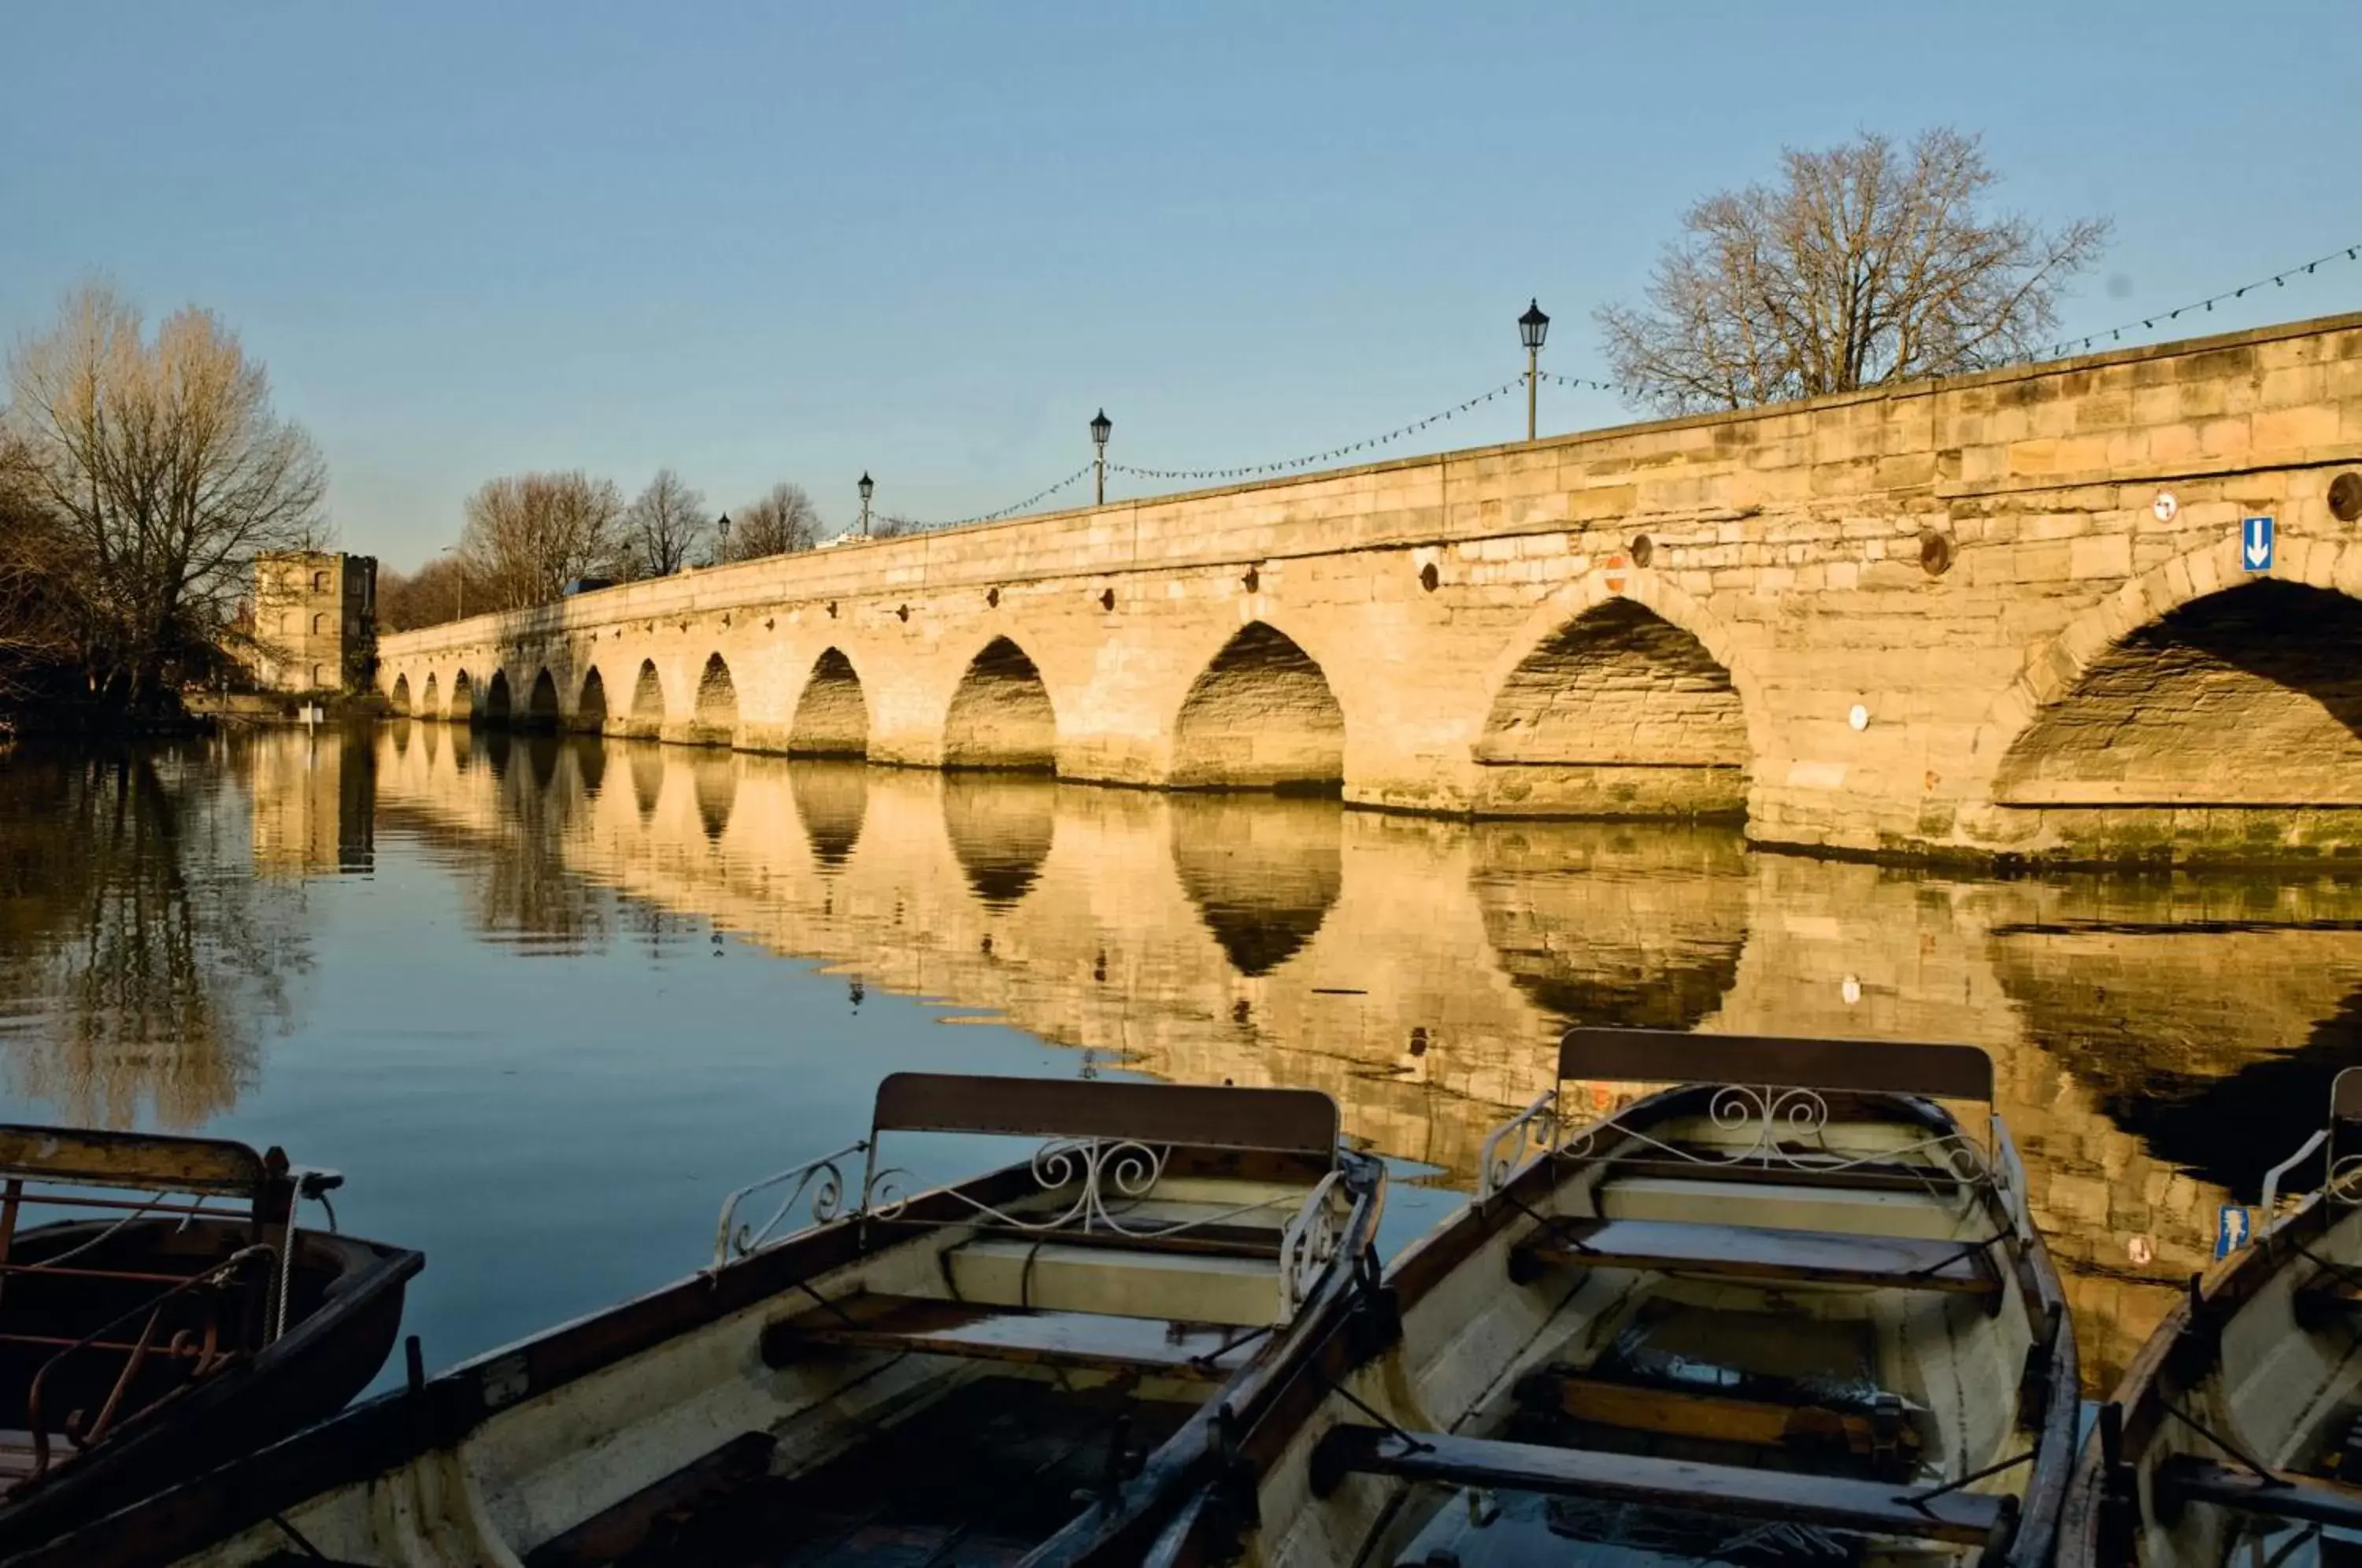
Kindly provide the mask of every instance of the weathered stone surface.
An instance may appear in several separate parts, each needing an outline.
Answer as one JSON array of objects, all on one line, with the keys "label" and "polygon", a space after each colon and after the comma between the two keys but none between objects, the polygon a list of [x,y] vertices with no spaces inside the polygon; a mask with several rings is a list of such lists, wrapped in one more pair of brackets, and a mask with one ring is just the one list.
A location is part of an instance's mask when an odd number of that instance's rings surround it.
[{"label": "weathered stone surface", "polygon": [[[2210,859],[2362,858],[2362,734],[2350,679],[2279,677],[2356,666],[2358,622],[2341,611],[2362,584],[2362,525],[2337,522],[2324,502],[2331,480],[2362,462],[2362,316],[1779,407],[1660,423],[802,554],[645,583],[381,640],[379,684],[418,713],[485,719],[495,673],[507,693],[554,692],[565,723],[743,748],[847,752],[921,766],[1050,762],[1066,778],[1182,786],[1331,785],[1361,805],[1473,814],[1744,812],[1758,841],[1897,854]],[[2211,595],[2246,592],[2240,519],[2259,511],[2278,520],[2279,582],[2314,591],[2274,614],[2191,608]],[[2185,612],[2238,629],[2194,654],[2169,624]],[[1931,572],[1925,529],[1947,541]]]}]

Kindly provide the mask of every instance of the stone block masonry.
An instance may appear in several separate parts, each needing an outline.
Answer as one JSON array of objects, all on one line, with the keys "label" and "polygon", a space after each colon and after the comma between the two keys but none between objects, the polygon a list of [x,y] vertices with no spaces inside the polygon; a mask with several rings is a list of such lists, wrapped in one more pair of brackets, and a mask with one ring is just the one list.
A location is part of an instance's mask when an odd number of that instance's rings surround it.
[{"label": "stone block masonry", "polygon": [[[535,693],[504,716],[563,723],[678,741],[923,766],[1046,767],[1067,778],[1177,788],[1331,788],[1357,805],[1459,815],[1743,815],[1757,842],[1893,856],[2205,861],[2362,860],[2362,522],[2335,514],[2330,485],[2362,466],[2362,315],[1754,410],[1661,422],[794,555],[625,587],[381,639],[379,679],[395,710],[424,717],[494,720],[491,693]],[[2269,575],[2245,569],[2240,520],[2273,515],[2279,554]]]}]

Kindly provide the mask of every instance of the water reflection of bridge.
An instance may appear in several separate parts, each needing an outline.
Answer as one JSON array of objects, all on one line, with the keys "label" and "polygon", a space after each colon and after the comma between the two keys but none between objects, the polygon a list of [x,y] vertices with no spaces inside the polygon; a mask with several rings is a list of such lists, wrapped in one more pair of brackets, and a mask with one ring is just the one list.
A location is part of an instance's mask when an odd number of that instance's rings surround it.
[{"label": "water reflection of bridge", "polygon": [[936,997],[1178,1080],[1310,1084],[1337,1096],[1355,1135],[1464,1176],[1490,1119],[1543,1087],[1555,1032],[1567,1019],[1738,1031],[1972,1040],[1991,1050],[2098,1378],[2114,1375],[2181,1278],[2210,1255],[2214,1209],[2315,1116],[2328,1072],[2362,1055],[2362,888],[2350,881],[1981,881],[1747,852],[1734,833],[1610,823],[1467,823],[1343,812],[1331,802],[1098,790],[1016,776],[966,776],[395,725],[378,743],[379,824],[464,844],[481,860],[486,924],[562,939],[590,883],[906,992]]}]

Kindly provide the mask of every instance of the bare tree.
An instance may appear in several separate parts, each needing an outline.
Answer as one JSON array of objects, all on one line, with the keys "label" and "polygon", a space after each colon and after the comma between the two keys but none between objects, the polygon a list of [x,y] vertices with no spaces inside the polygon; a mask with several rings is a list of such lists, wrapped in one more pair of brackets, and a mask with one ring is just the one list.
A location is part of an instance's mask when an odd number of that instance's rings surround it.
[{"label": "bare tree", "polygon": [[868,536],[874,538],[890,538],[922,532],[924,525],[916,520],[899,514],[885,514],[873,517]]},{"label": "bare tree", "polygon": [[625,561],[630,576],[660,578],[678,571],[701,546],[712,528],[701,492],[689,487],[676,471],[668,468],[659,470],[626,511],[624,524]]},{"label": "bare tree", "polygon": [[37,502],[28,452],[0,425],[0,709],[61,698],[76,684],[88,607],[79,592],[79,576],[53,515]]},{"label": "bare tree", "polygon": [[1875,133],[1823,151],[1786,149],[1780,180],[1708,197],[1685,214],[1683,237],[1668,246],[1652,276],[1645,310],[1612,304],[1595,314],[1619,381],[1640,400],[1671,412],[1731,408],[1854,389],[1903,379],[1970,370],[2025,358],[2052,330],[2062,285],[2098,257],[2110,229],[2105,219],[2081,219],[2048,231],[2020,216],[1986,215],[1979,204],[1997,180],[1975,138],[1937,127],[1901,149]]},{"label": "bare tree", "polygon": [[257,553],[320,544],[326,469],[308,435],[273,414],[265,370],[210,313],[188,307],[165,319],[149,339],[138,310],[105,285],[91,284],[68,296],[51,331],[19,341],[8,362],[10,435],[22,449],[26,502],[47,519],[83,608],[83,658],[93,688],[138,710],[171,701],[164,673],[172,659],[203,653],[224,636]]},{"label": "bare tree", "polygon": [[616,567],[624,502],[614,483],[577,471],[508,476],[489,480],[468,499],[459,555],[465,569],[469,613],[513,609],[557,601],[568,580],[610,573]]},{"label": "bare tree", "polygon": [[381,631],[395,632],[414,630],[458,619],[469,605],[465,565],[457,558],[448,554],[436,556],[416,572],[406,575],[381,567],[377,583],[377,621]]},{"label": "bare tree", "polygon": [[817,507],[802,487],[784,482],[775,484],[762,498],[733,511],[718,559],[736,561],[810,549],[815,546],[822,525]]}]

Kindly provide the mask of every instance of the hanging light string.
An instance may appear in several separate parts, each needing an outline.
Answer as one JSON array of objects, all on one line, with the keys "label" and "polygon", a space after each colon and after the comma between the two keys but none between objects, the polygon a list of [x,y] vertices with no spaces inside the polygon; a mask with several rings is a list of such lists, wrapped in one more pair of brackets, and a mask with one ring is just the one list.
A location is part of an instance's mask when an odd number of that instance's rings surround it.
[{"label": "hanging light string", "polygon": [[1518,389],[1523,382],[1523,376],[1433,414],[1378,436],[1303,457],[1235,468],[1185,469],[1142,468],[1109,463],[1109,470],[1159,480],[1222,480],[1297,470],[1336,460],[1367,449],[1388,445],[1470,411]]},{"label": "hanging light string", "polygon": [[2058,357],[2089,349],[2100,342],[2120,342],[2125,332],[2139,330],[2155,330],[2159,324],[2175,321],[2184,314],[2211,313],[2217,304],[2242,299],[2246,294],[2267,286],[2285,287],[2290,279],[2312,275],[2320,265],[2362,259],[2362,243],[2339,249],[2253,282],[2179,307],[2157,313],[2077,338],[2070,337],[2051,346],[2045,357]]},{"label": "hanging light string", "polygon": [[1029,510],[1048,498],[1076,484],[1091,473],[1094,464],[1087,466],[1022,500],[990,513],[960,519],[939,522],[919,522],[912,525],[916,529],[928,530],[956,527],[1000,520]]},{"label": "hanging light string", "polygon": [[[1153,469],[1109,462],[1107,470],[1155,480],[1229,480],[1300,470],[1395,443],[1518,390],[1525,379],[1521,376],[1433,414],[1374,436],[1298,458],[1223,469]],[[2150,330],[2191,314],[2212,313],[2217,304],[2239,300],[2263,287],[2285,287],[2290,279],[2313,275],[2322,265],[2362,260],[2362,244],[2344,248],[2205,298],[2052,345],[2037,358],[2054,358],[2085,350],[2103,342],[2121,342],[2125,332]],[[1029,510],[1091,475],[1094,465],[1087,465],[1030,497],[990,513],[952,521],[916,525],[924,529],[947,528],[1000,520]],[[1636,389],[1606,381],[1543,371],[1540,380],[1571,390],[1604,392],[1632,399],[1643,396]]]}]

